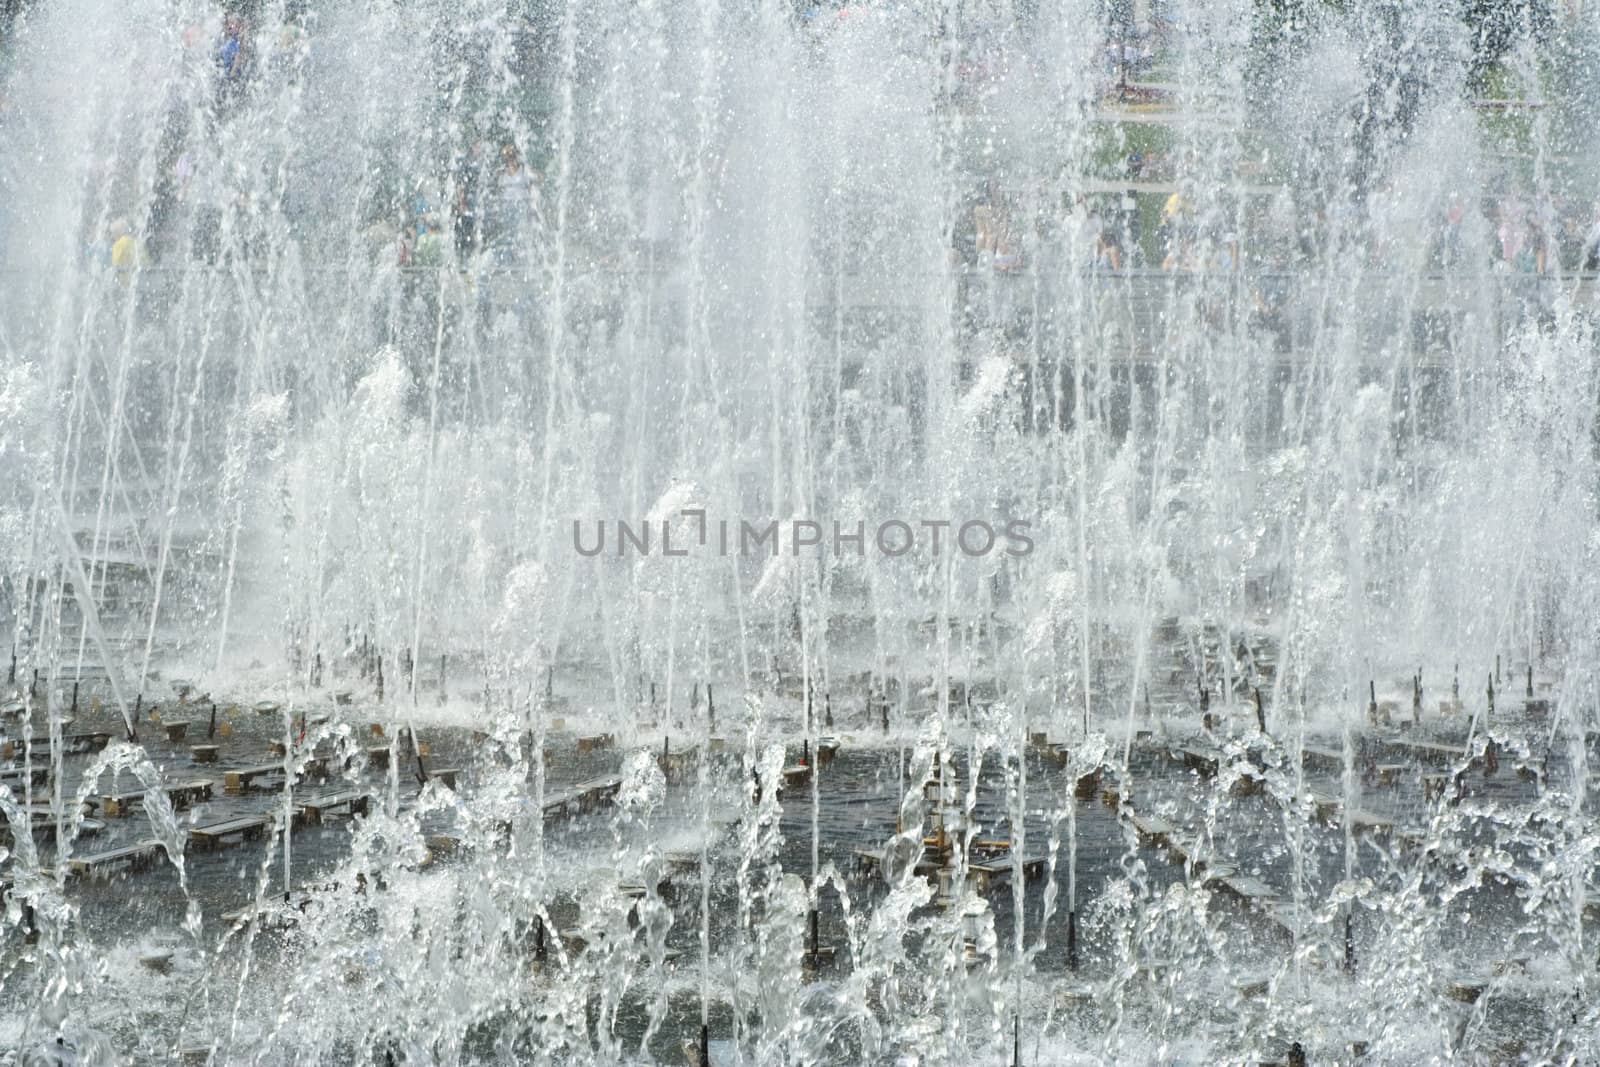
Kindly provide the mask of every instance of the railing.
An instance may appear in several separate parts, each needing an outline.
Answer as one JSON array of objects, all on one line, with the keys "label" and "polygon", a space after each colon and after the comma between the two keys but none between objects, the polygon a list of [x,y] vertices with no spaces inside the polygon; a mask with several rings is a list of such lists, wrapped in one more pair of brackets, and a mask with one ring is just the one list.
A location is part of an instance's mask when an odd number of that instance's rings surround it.
[{"label": "railing", "polygon": [[[1600,274],[1538,275],[1493,271],[1407,272],[1372,269],[1353,274],[1282,271],[1043,270],[1004,271],[958,265],[949,273],[879,271],[807,278],[803,302],[817,331],[843,330],[870,343],[898,336],[908,338],[951,315],[959,330],[1000,329],[1015,337],[1034,329],[1092,331],[1129,358],[1149,358],[1194,331],[1255,334],[1284,351],[1300,351],[1324,338],[1341,335],[1371,348],[1400,343],[1437,356],[1469,335],[1498,344],[1511,328],[1567,308],[1586,313],[1600,312]],[[393,329],[395,315],[432,319],[442,295],[444,304],[486,318],[505,310],[537,319],[548,311],[552,297],[551,277],[529,265],[474,264],[470,269],[367,264],[294,266],[240,262],[224,265],[153,265],[125,270],[97,266],[85,269],[90,291],[108,313],[132,305],[141,321],[167,329],[208,315],[248,321],[276,309],[295,317],[301,330],[351,321],[351,317],[381,320],[378,330]],[[587,263],[562,274],[568,328],[580,329],[599,321],[618,328],[641,290],[669,274]],[[9,343],[20,344],[26,326],[21,306],[10,315]],[[659,310],[676,298],[659,292],[652,300]],[[23,282],[0,289],[22,295],[29,286]]]}]

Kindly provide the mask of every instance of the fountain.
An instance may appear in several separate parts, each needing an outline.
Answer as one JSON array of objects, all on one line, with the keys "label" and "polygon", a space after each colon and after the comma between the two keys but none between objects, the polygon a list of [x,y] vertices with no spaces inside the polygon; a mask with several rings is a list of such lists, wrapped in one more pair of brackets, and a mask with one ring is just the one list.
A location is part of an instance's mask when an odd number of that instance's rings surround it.
[{"label": "fountain", "polygon": [[12,650],[0,707],[0,1055],[18,1063],[1000,1064],[1582,1062],[1600,1058],[1600,861],[1590,763],[1600,753],[1596,146],[1600,29],[1593,6],[1132,0],[641,4],[552,0],[15,0],[0,4],[0,613]]}]

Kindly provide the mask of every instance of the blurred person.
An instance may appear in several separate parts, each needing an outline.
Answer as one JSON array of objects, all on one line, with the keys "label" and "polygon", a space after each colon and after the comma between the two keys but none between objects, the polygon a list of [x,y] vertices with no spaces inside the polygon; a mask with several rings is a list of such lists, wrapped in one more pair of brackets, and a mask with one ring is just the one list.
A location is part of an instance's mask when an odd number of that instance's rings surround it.
[{"label": "blurred person", "polygon": [[420,180],[415,183],[414,189],[408,207],[410,217],[414,225],[429,213],[431,207],[428,195],[424,188],[424,183]]},{"label": "blurred person", "polygon": [[195,173],[194,157],[185,149],[174,162],[172,173],[176,183],[176,194],[180,201],[187,199],[191,183]]},{"label": "blurred person", "polygon": [[1600,200],[1594,206],[1593,220],[1582,241],[1579,259],[1580,270],[1587,272],[1600,271]]},{"label": "blurred person", "polygon": [[110,243],[109,262],[114,266],[127,266],[132,264],[134,245],[129,224],[125,218],[118,218],[109,223],[108,234]]},{"label": "blurred person", "polygon": [[465,259],[470,255],[481,251],[493,241],[494,212],[489,193],[492,178],[493,152],[488,141],[477,136],[465,153],[458,155],[453,162],[453,189],[451,207],[458,257]]},{"label": "blurred person", "polygon": [[993,220],[993,265],[996,271],[1009,272],[1020,270],[1024,264],[1022,227],[1017,223],[1012,206],[1007,198],[1002,197],[995,206],[995,216]]},{"label": "blurred person", "polygon": [[441,225],[437,215],[430,212],[420,217],[417,223],[415,241],[411,258],[412,265],[425,268],[438,267],[444,262],[444,242]]},{"label": "blurred person", "polygon": [[290,18],[283,23],[280,29],[277,44],[272,57],[272,67],[281,71],[294,71],[310,54],[309,36],[305,28],[297,20]]},{"label": "blurred person", "polygon": [[1110,234],[1112,245],[1117,254],[1118,270],[1135,269],[1142,265],[1140,214],[1136,197],[1130,192],[1124,192],[1118,199],[1115,214],[1111,217]]},{"label": "blurred person", "polygon": [[130,271],[145,264],[146,257],[126,218],[118,218],[111,223],[109,231],[110,245],[110,266],[120,272]]},{"label": "blurred person", "polygon": [[409,257],[402,234],[398,232],[390,220],[383,217],[373,219],[361,232],[361,237],[368,255],[373,262],[381,265],[384,260],[399,247],[402,257]]},{"label": "blurred person", "polygon": [[1528,213],[1532,259],[1532,272],[1543,275],[1559,257],[1558,239],[1559,227],[1558,210],[1555,202],[1547,190],[1541,190]]},{"label": "blurred person", "polygon": [[232,236],[233,240],[229,250],[236,250],[239,259],[245,262],[258,261],[270,253],[272,244],[266,204],[251,190],[242,190],[238,196],[233,216]]},{"label": "blurred person", "polygon": [[248,36],[248,24],[244,16],[236,11],[225,16],[222,37],[216,48],[214,60],[218,70],[216,90],[215,110],[220,114],[230,111],[242,95],[249,71],[251,57]]},{"label": "blurred person", "polygon": [[1393,267],[1398,256],[1400,244],[1395,237],[1409,222],[1409,210],[1399,199],[1393,180],[1385,179],[1366,197],[1364,217],[1360,219],[1360,236],[1367,244],[1367,263],[1374,268]]},{"label": "blurred person", "polygon": [[1020,270],[1024,266],[1025,258],[1022,248],[1023,243],[1020,237],[1009,224],[1001,228],[997,240],[993,263],[995,270],[1002,272],[1012,272]]},{"label": "blurred person", "polygon": [[514,144],[506,141],[501,150],[501,165],[494,175],[491,224],[486,242],[497,262],[507,264],[524,258],[524,243],[532,240],[532,230],[538,219],[538,174],[523,163]]},{"label": "blurred person", "polygon": [[994,183],[990,182],[986,187],[984,199],[972,208],[973,244],[979,263],[991,260],[997,243],[996,196]]},{"label": "blurred person", "polygon": [[194,210],[194,219],[191,231],[191,251],[195,259],[208,266],[215,266],[221,260],[223,215],[221,208],[215,204],[202,202]]},{"label": "blurred person", "polygon": [[1462,227],[1466,214],[1466,203],[1461,194],[1452,192],[1442,217],[1434,254],[1435,265],[1442,269],[1452,269],[1461,263]]},{"label": "blurred person", "polygon": [[1180,192],[1173,192],[1165,202],[1161,214],[1162,241],[1166,250],[1162,264],[1162,270],[1191,270],[1194,266],[1194,242],[1193,203]]},{"label": "blurred person", "polygon": [[1238,271],[1241,266],[1240,243],[1237,233],[1227,232],[1217,246],[1213,266],[1214,270],[1225,273],[1232,273]]},{"label": "blurred person", "polygon": [[1168,250],[1163,260],[1161,270],[1166,271],[1189,271],[1195,268],[1196,261],[1194,245],[1191,236],[1185,231],[1180,231],[1168,239]]},{"label": "blurred person", "polygon": [[451,208],[453,238],[457,258],[464,263],[476,252],[479,237],[478,230],[478,222],[467,185],[463,182],[458,182],[455,187]]},{"label": "blurred person", "polygon": [[225,78],[238,78],[245,74],[245,67],[250,58],[245,40],[246,28],[244,15],[232,10],[222,21],[222,42],[215,59]]},{"label": "blurred person", "polygon": [[1267,270],[1256,272],[1251,279],[1251,293],[1252,305],[1247,321],[1249,328],[1271,337],[1274,349],[1280,355],[1288,352],[1292,344],[1292,331],[1287,312],[1290,300],[1290,279],[1288,258],[1280,254],[1274,256]]},{"label": "blurred person", "polygon": [[218,50],[218,65],[225,79],[236,80],[244,74],[247,62],[247,53],[245,37],[246,25],[243,15],[235,12],[227,15],[224,20],[223,37]]},{"label": "blurred person", "polygon": [[1324,252],[1328,246],[1328,215],[1325,205],[1319,203],[1310,213],[1303,223],[1295,225],[1295,262],[1297,267],[1304,268],[1314,263]]},{"label": "blurred person", "polygon": [[1516,193],[1512,193],[1502,199],[1498,207],[1496,232],[1500,245],[1503,268],[1522,273],[1531,273],[1535,265],[1535,251],[1527,216],[1527,207]]},{"label": "blurred person", "polygon": [[1098,271],[1120,271],[1122,266],[1120,249],[1114,228],[1108,225],[1098,209],[1091,207],[1086,222],[1091,268]]}]

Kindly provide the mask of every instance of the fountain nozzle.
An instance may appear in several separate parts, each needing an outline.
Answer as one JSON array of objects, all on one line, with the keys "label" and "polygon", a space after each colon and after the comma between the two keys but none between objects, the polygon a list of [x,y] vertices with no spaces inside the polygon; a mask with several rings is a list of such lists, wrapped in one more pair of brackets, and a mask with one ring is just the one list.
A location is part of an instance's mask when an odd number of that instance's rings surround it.
[{"label": "fountain nozzle", "polygon": [[1348,972],[1353,973],[1356,966],[1356,960],[1352,916],[1350,912],[1346,910],[1344,925],[1344,969]]}]

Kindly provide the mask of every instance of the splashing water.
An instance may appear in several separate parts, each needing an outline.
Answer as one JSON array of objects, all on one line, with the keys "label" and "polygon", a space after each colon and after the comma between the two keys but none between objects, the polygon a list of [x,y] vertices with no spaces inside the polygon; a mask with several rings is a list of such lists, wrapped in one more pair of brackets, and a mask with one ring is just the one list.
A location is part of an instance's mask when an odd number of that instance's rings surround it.
[{"label": "splashing water", "polygon": [[0,1043],[8,1062],[715,1063],[1586,1062],[1599,1057],[1600,840],[1590,766],[1600,744],[1596,321],[1600,287],[1600,11],[1594,5],[1207,0],[663,3],[435,0],[27,0],[0,5],[0,609],[13,641],[0,733]]}]

